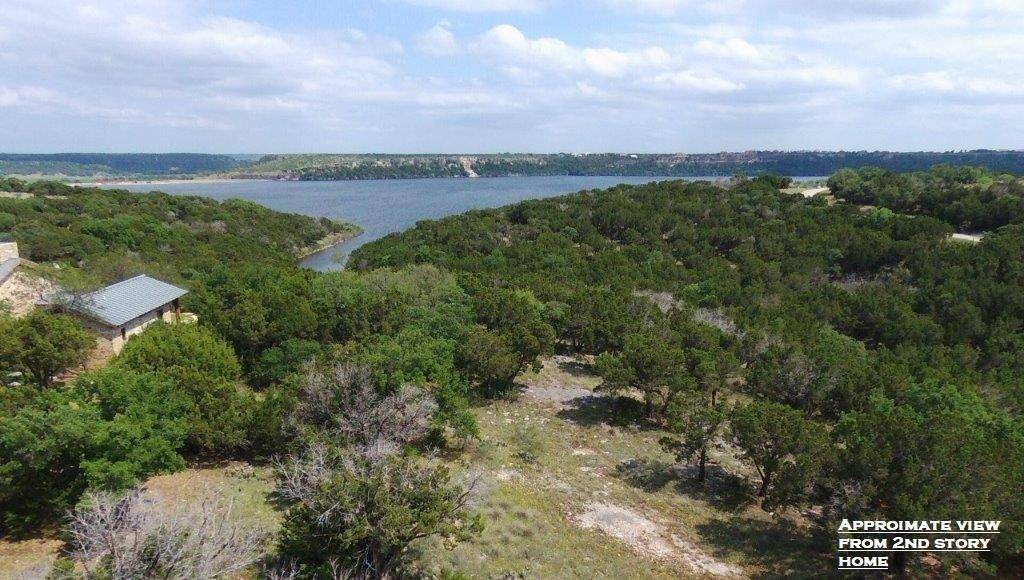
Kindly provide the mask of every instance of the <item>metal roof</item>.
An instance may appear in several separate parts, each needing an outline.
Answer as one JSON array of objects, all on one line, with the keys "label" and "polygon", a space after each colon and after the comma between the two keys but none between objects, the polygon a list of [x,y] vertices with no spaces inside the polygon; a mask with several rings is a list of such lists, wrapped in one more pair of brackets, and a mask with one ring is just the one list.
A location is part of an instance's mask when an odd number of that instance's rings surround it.
[{"label": "metal roof", "polygon": [[155,310],[187,294],[188,291],[142,274],[81,296],[75,302],[74,309],[110,326],[120,326],[133,319]]},{"label": "metal roof", "polygon": [[0,283],[4,282],[14,271],[20,263],[20,258],[11,258],[6,260],[0,261]]}]

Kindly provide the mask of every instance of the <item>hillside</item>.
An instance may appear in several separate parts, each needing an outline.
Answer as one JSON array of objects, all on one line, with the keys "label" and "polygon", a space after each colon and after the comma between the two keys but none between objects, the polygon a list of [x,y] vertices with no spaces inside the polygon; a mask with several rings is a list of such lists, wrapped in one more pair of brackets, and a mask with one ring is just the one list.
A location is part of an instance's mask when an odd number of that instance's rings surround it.
[{"label": "hillside", "polygon": [[903,152],[755,151],[728,153],[684,154],[485,154],[381,155],[268,155],[253,163],[239,167],[229,174],[239,177],[255,177],[308,180],[397,179],[403,178],[536,176],[561,175],[663,176],[690,177],[709,176],[730,177],[737,174],[755,175],[765,173],[798,176],[826,176],[846,167],[876,166],[897,172],[922,171],[938,164],[982,166],[997,172],[1024,173],[1024,152],[979,150],[959,152]]},{"label": "hillside", "polygon": [[[61,315],[0,316],[0,527],[13,541],[0,543],[18,567],[165,566],[197,576],[335,577],[341,571],[367,577],[816,577],[835,573],[835,527],[841,518],[1002,520],[989,553],[914,553],[893,560],[893,570],[917,576],[1017,576],[1023,568],[1024,389],[1024,234],[1019,179],[977,168],[939,167],[924,173],[897,174],[878,169],[838,172],[817,196],[777,189],[787,180],[766,176],[723,184],[675,181],[590,191],[424,222],[356,250],[348,272],[319,273],[300,269],[293,260],[300,248],[340,226],[323,220],[280,214],[244,202],[78,190],[51,184],[18,184],[32,195],[0,200],[7,231],[58,276],[101,279],[118,269],[147,269],[187,285],[198,324],[158,325],[130,340],[108,367],[46,382],[36,370],[83,332]],[[960,227],[986,229],[978,244],[951,240]],[[204,481],[223,491],[198,499],[187,486]],[[153,554],[187,554],[188,560],[166,565]],[[168,504],[145,501],[156,493],[170,494]]]},{"label": "hillside", "polygon": [[[356,227],[327,220],[275,212],[242,200],[215,201],[207,198],[169,195],[159,193],[141,194],[120,190],[73,187],[54,182],[26,182],[11,178],[0,178],[0,238],[19,242],[22,257],[40,264],[40,269],[72,286],[95,286],[141,271],[178,281],[230,264],[244,263],[261,264],[288,263],[323,240],[357,233]],[[5,191],[19,191],[18,195],[4,196]]]},{"label": "hillside", "polygon": [[[735,476],[760,484],[758,499],[768,511],[802,506],[814,514],[812,528],[826,535],[839,517],[911,519],[931,514],[1000,516],[1011,528],[1001,538],[1003,554],[979,561],[951,557],[943,565],[968,569],[995,563],[1013,567],[1021,545],[1017,520],[1024,507],[1018,492],[1003,484],[1024,475],[1024,455],[1010,450],[1023,441],[1024,372],[1019,355],[1024,345],[1024,272],[1020,265],[1024,234],[1018,211],[1022,200],[1016,178],[940,168],[926,174],[898,175],[879,170],[837,174],[829,183],[841,203],[778,192],[757,179],[728,190],[701,183],[665,182],[528,202],[419,224],[415,229],[368,244],[354,253],[349,264],[364,270],[426,262],[459,273],[479,288],[527,288],[547,309],[563,350],[599,355],[593,367],[608,392],[641,397],[654,424],[676,428],[692,452],[679,453],[683,465],[695,470],[700,449],[735,449],[714,468],[726,479],[701,486],[714,496]],[[805,439],[795,446],[787,474],[773,484],[743,433],[764,419],[772,424],[793,423]],[[950,232],[963,225],[991,228],[979,245],[949,242]],[[856,206],[865,198],[894,209]],[[920,482],[918,469],[928,470],[930,483]],[[1001,473],[982,482],[973,473]],[[818,550],[828,552],[827,540],[818,540]],[[929,216],[958,216],[951,223]],[[755,465],[762,476],[743,475]],[[899,565],[924,566],[911,558]],[[625,423],[640,430],[644,421]]]},{"label": "hillside", "polygon": [[99,181],[210,178],[303,180],[314,181],[384,179],[583,175],[608,176],[727,177],[739,174],[754,175],[767,173],[808,177],[829,175],[841,169],[874,166],[897,172],[925,171],[938,164],[979,166],[995,172],[1024,173],[1024,151],[975,150],[938,152],[834,151],[748,151],[744,152],[641,154],[314,154],[224,155],[192,154],[110,154],[72,153],[50,154],[0,154],[0,174],[58,178],[70,181]]},{"label": "hillside", "polygon": [[186,176],[202,173],[227,171],[242,163],[234,157],[226,155],[179,153],[154,154],[70,153],[40,154],[20,154],[0,153],[0,174],[21,175],[61,175],[74,178],[86,178],[105,179],[148,176]]}]

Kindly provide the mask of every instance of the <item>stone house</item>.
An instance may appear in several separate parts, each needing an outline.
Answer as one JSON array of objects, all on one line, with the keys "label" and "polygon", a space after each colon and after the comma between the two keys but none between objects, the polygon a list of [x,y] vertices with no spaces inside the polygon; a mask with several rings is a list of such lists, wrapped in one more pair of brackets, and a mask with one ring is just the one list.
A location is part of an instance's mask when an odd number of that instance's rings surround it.
[{"label": "stone house", "polygon": [[140,333],[149,325],[159,320],[171,323],[180,322],[182,318],[180,300],[189,291],[142,274],[89,293],[70,297],[59,297],[48,299],[44,305],[52,309],[62,310],[80,316],[85,327],[101,341],[107,343],[114,354],[118,354],[131,337]]}]

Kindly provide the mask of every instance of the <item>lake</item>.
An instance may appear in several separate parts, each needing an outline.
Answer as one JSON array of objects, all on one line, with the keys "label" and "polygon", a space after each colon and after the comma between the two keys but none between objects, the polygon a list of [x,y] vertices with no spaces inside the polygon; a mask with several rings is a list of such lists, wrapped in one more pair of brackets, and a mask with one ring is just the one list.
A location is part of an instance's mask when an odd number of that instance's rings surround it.
[{"label": "lake", "polygon": [[665,177],[631,177],[553,176],[549,177],[513,177],[470,179],[431,179],[340,181],[269,181],[241,180],[225,182],[184,182],[168,184],[138,184],[110,186],[137,192],[162,191],[171,194],[204,196],[220,200],[231,198],[246,199],[275,210],[343,220],[357,224],[365,230],[362,235],[306,258],[302,265],[321,271],[341,269],[349,254],[358,247],[389,234],[410,228],[422,219],[435,219],[475,209],[497,207],[524,200],[557,196],[582,190],[605,188],[622,183],[639,184],[669,178]]},{"label": "lake", "polygon": [[172,194],[204,196],[220,200],[238,198],[249,200],[275,210],[343,220],[357,224],[365,230],[362,235],[306,258],[302,265],[321,271],[342,269],[349,254],[358,247],[392,233],[411,228],[420,220],[435,219],[475,209],[497,207],[528,199],[552,197],[588,189],[608,188],[620,183],[639,184],[674,178],[666,177],[627,177],[551,176],[547,177],[512,177],[469,179],[431,179],[340,181],[268,181],[242,180],[222,182],[184,182],[169,184],[140,184],[109,186],[138,192],[161,191]]}]

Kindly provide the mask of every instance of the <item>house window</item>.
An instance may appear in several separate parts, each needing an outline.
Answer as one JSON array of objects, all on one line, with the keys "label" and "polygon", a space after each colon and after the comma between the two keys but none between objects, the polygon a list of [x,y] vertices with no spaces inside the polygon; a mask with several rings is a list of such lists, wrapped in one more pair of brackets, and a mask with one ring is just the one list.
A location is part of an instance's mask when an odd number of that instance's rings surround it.
[{"label": "house window", "polygon": [[126,335],[126,329],[125,327],[121,327],[120,330],[122,340],[126,340],[127,336]]}]

